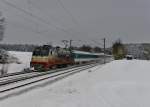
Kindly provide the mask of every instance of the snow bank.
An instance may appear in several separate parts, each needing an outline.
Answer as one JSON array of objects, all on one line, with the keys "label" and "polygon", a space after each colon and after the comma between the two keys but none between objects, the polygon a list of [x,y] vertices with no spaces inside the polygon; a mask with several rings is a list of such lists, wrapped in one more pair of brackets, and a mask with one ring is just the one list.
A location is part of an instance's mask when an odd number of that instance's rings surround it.
[{"label": "snow bank", "polygon": [[[8,71],[8,73],[19,72],[23,70],[25,68],[30,67],[30,63],[32,54],[31,52],[22,52],[10,51],[9,53],[20,60],[18,61],[22,63],[21,64],[17,64],[15,63],[9,64]],[[1,64],[0,66],[1,68]]]},{"label": "snow bank", "polygon": [[9,98],[0,102],[0,107],[149,107],[150,105],[149,98],[150,100],[150,70],[149,72],[150,66],[150,62],[148,61],[130,60],[132,61],[125,60],[121,60],[119,61],[114,61],[103,66],[101,65],[91,69],[74,75],[55,83],[55,84],[43,86],[31,91],[24,93],[26,94],[17,95],[14,97]]}]

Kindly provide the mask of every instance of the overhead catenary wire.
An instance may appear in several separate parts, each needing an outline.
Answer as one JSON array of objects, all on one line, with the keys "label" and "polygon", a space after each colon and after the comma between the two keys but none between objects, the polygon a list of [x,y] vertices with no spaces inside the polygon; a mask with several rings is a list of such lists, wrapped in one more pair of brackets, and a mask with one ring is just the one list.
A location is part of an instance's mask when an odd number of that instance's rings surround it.
[{"label": "overhead catenary wire", "polygon": [[64,32],[68,34],[69,33],[70,35],[70,32],[65,29],[54,25],[48,21],[44,20],[43,18],[39,17],[36,15],[30,12],[25,10],[25,9],[19,7],[12,3],[7,1],[8,0],[1,0],[3,3],[12,7],[28,15],[33,18],[34,18],[39,21],[45,24],[55,28],[57,30],[63,31]]},{"label": "overhead catenary wire", "polygon": [[93,42],[101,46],[105,46],[103,44],[95,40],[92,40]]},{"label": "overhead catenary wire", "polygon": [[[36,9],[42,13],[45,13],[44,11],[42,10],[37,6],[30,0],[27,0],[27,2],[29,6],[29,8],[28,6],[29,10],[33,10],[30,8],[32,8]],[[53,22],[57,22],[58,24],[59,20],[55,20],[57,19],[48,13],[46,13],[48,16],[49,16],[49,20],[50,18]],[[63,27],[65,26],[61,23],[61,24]]]},{"label": "overhead catenary wire", "polygon": [[[27,29],[32,32],[37,33],[41,33],[41,31],[39,31],[30,26],[26,27],[23,23],[22,26],[19,26],[22,24],[16,23],[15,24],[12,20],[10,23],[11,26],[11,24],[16,27],[19,28]],[[23,19],[31,23],[36,24],[36,28],[38,24],[40,24],[32,19],[28,18],[23,15],[21,15],[15,14],[15,16],[21,17]],[[7,9],[3,8],[3,10],[8,11]],[[8,21],[8,23],[9,23],[9,22]]]},{"label": "overhead catenary wire", "polygon": [[73,15],[65,6],[61,0],[57,0],[57,1],[64,10],[71,18],[73,23],[77,24],[78,25],[79,24],[75,17]]},{"label": "overhead catenary wire", "polygon": [[[60,3],[59,4],[64,10],[71,18],[73,23],[79,26],[78,20],[74,17],[72,13],[67,9],[61,0],[55,0],[58,2],[56,3]],[[27,2],[29,6],[30,9],[28,10],[31,10],[31,7],[36,9],[43,13],[45,12],[42,10],[37,6],[30,0],[27,0]],[[51,20],[55,22],[57,21],[57,22],[59,21],[55,19],[57,18],[55,18],[51,15],[48,13],[47,13],[50,17]],[[68,32],[72,34],[69,36],[73,36],[71,37],[75,36],[71,30]],[[47,32],[50,30],[42,30],[44,31],[40,31],[39,33]],[[62,23],[61,24],[64,28],[64,25]],[[80,33],[79,31],[78,33]],[[67,27],[65,27],[65,28],[66,28]]]},{"label": "overhead catenary wire", "polygon": [[81,45],[88,45],[92,46],[92,43],[89,43],[89,41],[81,40],[77,40],[83,44]]},{"label": "overhead catenary wire", "polygon": [[21,26],[17,24],[16,26],[16,23],[13,23],[11,22],[12,25],[16,27],[26,29],[34,33],[40,34],[42,32],[35,30],[37,29],[35,29],[31,27]]},{"label": "overhead catenary wire", "polygon": [[[39,34],[42,33],[49,31],[50,30],[45,30],[39,31],[39,26],[38,25],[40,24],[36,23],[35,22],[36,27],[36,31],[35,32]],[[27,0],[28,8],[29,11],[32,12],[32,6],[33,8],[32,1],[31,0]]]},{"label": "overhead catenary wire", "polygon": [[[64,3],[60,0],[56,0],[59,4],[64,10],[71,18],[72,22],[77,25],[80,26],[79,22],[78,21],[70,11],[65,7]],[[79,31],[78,33],[80,33]]]}]

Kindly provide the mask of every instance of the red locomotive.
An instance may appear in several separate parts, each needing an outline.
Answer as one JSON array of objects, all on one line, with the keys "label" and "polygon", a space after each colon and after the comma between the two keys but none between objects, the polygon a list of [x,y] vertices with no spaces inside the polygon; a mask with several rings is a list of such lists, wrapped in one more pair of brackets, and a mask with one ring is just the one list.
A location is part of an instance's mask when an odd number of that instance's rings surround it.
[{"label": "red locomotive", "polygon": [[48,45],[43,45],[45,46],[40,46],[36,48],[35,49],[33,52],[32,59],[30,63],[31,68],[32,67],[34,67],[35,70],[48,70],[53,68],[62,67],[69,65],[70,65],[74,64],[74,60],[72,55],[71,50],[65,48],[55,47],[55,48]]}]

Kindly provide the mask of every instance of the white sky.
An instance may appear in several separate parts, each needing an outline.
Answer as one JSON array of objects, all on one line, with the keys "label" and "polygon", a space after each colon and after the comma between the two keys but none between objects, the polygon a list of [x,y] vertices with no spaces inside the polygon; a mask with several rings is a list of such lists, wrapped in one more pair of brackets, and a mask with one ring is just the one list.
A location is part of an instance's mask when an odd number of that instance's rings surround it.
[{"label": "white sky", "polygon": [[[137,42],[150,42],[150,35],[149,37],[150,32],[149,28],[150,28],[150,0],[0,0],[0,10],[6,18],[7,23],[6,28],[5,37],[3,42],[8,43],[32,43],[34,44],[51,42],[60,44],[62,39],[71,39],[76,40],[76,43],[74,40],[74,44],[96,44],[91,40],[95,40],[102,43],[102,38],[106,37],[107,41],[107,45],[109,45],[115,40],[119,38],[124,42],[130,43]],[[77,40],[83,40],[80,42]]]}]

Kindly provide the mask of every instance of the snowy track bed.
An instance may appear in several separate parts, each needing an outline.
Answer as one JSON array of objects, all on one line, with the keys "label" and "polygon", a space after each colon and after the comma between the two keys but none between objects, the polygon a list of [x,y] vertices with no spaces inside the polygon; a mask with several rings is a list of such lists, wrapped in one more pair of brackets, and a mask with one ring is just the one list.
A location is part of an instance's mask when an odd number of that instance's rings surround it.
[{"label": "snowy track bed", "polygon": [[2,99],[9,95],[14,91],[16,90],[14,89],[29,87],[35,83],[41,82],[45,82],[45,80],[48,80],[52,82],[59,80],[65,77],[81,71],[83,71],[95,66],[97,66],[97,64],[92,64],[88,65],[80,67],[74,68],[67,70],[66,70],[59,72],[47,74],[46,73],[44,74],[34,76],[34,79],[33,76],[29,78],[21,78],[10,81],[8,83],[6,82],[5,81],[3,85],[1,82],[0,86],[1,84],[0,88],[0,92],[1,94],[0,99]]},{"label": "snowy track bed", "polygon": [[[82,65],[76,65],[64,68],[59,68],[52,70],[44,72],[34,72],[30,70],[29,69],[23,72],[20,72],[10,73],[3,76],[0,76],[0,86],[11,83],[15,82],[19,80],[29,79],[35,77],[44,75],[54,73],[64,71],[62,70],[76,69],[76,67],[81,67],[87,65],[89,64],[81,64]],[[90,64],[94,64],[92,63],[88,63]]]},{"label": "snowy track bed", "polygon": [[0,87],[4,81],[12,81],[14,79],[27,77],[31,76],[36,75],[39,73],[37,72],[29,72],[25,73],[21,73],[16,75],[5,76],[0,78]]}]

